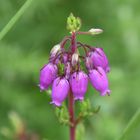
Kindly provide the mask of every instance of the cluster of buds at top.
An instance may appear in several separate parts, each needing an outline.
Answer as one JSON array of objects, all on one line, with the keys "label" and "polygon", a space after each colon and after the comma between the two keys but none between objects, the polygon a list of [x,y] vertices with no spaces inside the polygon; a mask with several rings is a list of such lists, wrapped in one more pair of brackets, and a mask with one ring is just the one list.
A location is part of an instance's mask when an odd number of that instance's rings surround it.
[{"label": "cluster of buds at top", "polygon": [[[106,94],[110,95],[110,92],[108,82],[107,74],[110,70],[110,69],[107,57],[104,52],[102,48],[94,47],[81,43],[76,40],[76,36],[80,34],[86,34],[95,35],[100,33],[103,31],[100,29],[90,29],[89,31],[85,32],[81,32],[76,30],[77,28],[73,29],[75,30],[71,30],[71,36],[67,36],[58,44],[53,47],[50,53],[50,56],[48,64],[47,64],[41,69],[40,74],[40,82],[39,86],[41,91],[46,89],[47,91],[48,87],[52,86],[52,95],[51,93],[52,100],[51,104],[52,103],[57,106],[61,106],[62,102],[67,98],[68,94],[68,93],[73,94],[74,99],[83,101],[84,97],[84,96],[87,91],[88,83],[89,81],[96,90],[99,91],[101,96],[105,96]],[[85,52],[85,55],[80,55],[79,50],[77,49],[81,48],[82,47]],[[68,40],[70,44],[67,50],[65,47]],[[83,63],[84,65],[85,68],[83,68]],[[72,23],[70,27],[72,28]]]}]

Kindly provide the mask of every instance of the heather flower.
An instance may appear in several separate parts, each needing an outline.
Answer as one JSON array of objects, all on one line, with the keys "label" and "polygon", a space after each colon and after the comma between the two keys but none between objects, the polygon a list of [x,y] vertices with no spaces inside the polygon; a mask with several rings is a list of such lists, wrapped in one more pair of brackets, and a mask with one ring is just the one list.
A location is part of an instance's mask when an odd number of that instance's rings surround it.
[{"label": "heather flower", "polygon": [[91,54],[89,54],[92,60],[94,67],[98,67],[98,66],[102,67],[105,71],[105,72],[109,72],[110,71],[110,67],[109,66],[107,57],[104,52],[102,48],[96,48],[92,49],[95,50],[89,53]]},{"label": "heather flower", "polygon": [[54,80],[52,87],[52,102],[50,102],[57,106],[61,106],[62,103],[66,98],[68,94],[69,90],[70,86],[69,88],[69,83],[66,78],[62,78],[58,77],[58,78]]},{"label": "heather flower", "polygon": [[70,79],[70,83],[71,87],[74,97],[75,100],[79,100],[77,99],[82,100],[84,99],[84,94],[86,93],[88,84],[88,78],[87,74],[86,74],[82,71],[78,71],[80,72],[75,72],[71,75]]},{"label": "heather flower", "polygon": [[[52,86],[52,93],[51,95],[52,99],[52,103],[57,106],[61,106],[62,102],[66,99],[67,96],[69,91],[71,91],[72,99],[79,100],[83,101],[84,97],[84,96],[87,91],[88,83],[88,79],[90,79],[90,81],[93,87],[103,96],[107,94],[111,94],[108,86],[108,81],[106,73],[107,73],[111,70],[110,69],[107,57],[104,52],[102,48],[97,48],[77,41],[76,36],[82,34],[94,35],[102,33],[104,31],[101,29],[97,29],[93,28],[88,31],[84,32],[82,31],[78,31],[81,25],[80,23],[80,19],[75,17],[71,14],[67,21],[67,27],[70,31],[71,35],[69,36],[64,37],[64,39],[59,43],[52,48],[50,52],[49,63],[42,68],[40,72],[40,83],[39,85],[41,90],[47,90],[49,86],[53,85]],[[83,49],[84,53],[80,53],[83,52],[79,50],[79,47]],[[66,42],[69,41],[69,44]]]},{"label": "heather flower", "polygon": [[93,69],[89,71],[89,75],[90,81],[93,87],[98,91],[99,91],[101,96],[103,96],[107,94],[108,94],[109,96],[110,92],[108,85],[108,81],[107,76],[103,68],[102,67],[98,67],[95,69]]},{"label": "heather flower", "polygon": [[51,85],[53,81],[56,77],[57,73],[57,66],[55,64],[49,63],[43,67],[40,72],[40,85],[39,83],[40,90],[47,90],[50,85]]}]

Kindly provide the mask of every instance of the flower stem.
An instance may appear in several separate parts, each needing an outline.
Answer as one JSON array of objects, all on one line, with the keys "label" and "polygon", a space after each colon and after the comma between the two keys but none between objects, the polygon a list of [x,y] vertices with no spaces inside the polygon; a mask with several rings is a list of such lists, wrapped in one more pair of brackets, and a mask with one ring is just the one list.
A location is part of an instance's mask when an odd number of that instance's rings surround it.
[{"label": "flower stem", "polygon": [[77,47],[76,40],[76,33],[74,32],[72,32],[71,41],[71,49],[73,54],[76,50],[77,48],[76,45]]},{"label": "flower stem", "polygon": [[68,111],[69,109],[69,114],[70,128],[70,140],[75,140],[75,133],[76,127],[75,123],[74,110],[74,100],[72,92],[70,92],[69,95],[69,106]]}]

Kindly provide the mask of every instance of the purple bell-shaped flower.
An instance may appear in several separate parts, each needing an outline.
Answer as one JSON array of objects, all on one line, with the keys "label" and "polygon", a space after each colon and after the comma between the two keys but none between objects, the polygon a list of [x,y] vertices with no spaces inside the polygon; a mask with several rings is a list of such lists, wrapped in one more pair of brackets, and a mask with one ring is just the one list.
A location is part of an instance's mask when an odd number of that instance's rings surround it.
[{"label": "purple bell-shaped flower", "polygon": [[98,66],[102,67],[105,71],[107,74],[110,70],[110,69],[107,57],[104,52],[102,48],[95,48],[93,52],[89,52],[91,53],[89,54],[92,60],[94,67],[98,67]]},{"label": "purple bell-shaped flower", "polygon": [[52,102],[50,102],[57,106],[61,106],[62,103],[66,98],[68,94],[70,87],[69,88],[69,83],[66,78],[62,78],[58,77],[58,78],[54,80],[52,87]]},{"label": "purple bell-shaped flower", "polygon": [[82,101],[84,98],[84,96],[87,90],[88,84],[88,78],[87,74],[86,74],[82,71],[78,71],[80,72],[75,72],[71,75],[70,80],[71,87],[74,97],[75,100],[79,100],[78,99]]},{"label": "purple bell-shaped flower", "polygon": [[89,71],[89,75],[90,81],[93,87],[98,91],[99,91],[101,96],[103,96],[107,94],[108,94],[109,96],[110,92],[108,85],[108,81],[107,76],[103,68],[101,67],[96,67],[98,68]]},{"label": "purple bell-shaped flower", "polygon": [[49,63],[43,67],[40,71],[40,83],[39,84],[40,90],[47,90],[50,85],[51,85],[53,81],[56,77],[57,73],[57,66],[55,64]]}]

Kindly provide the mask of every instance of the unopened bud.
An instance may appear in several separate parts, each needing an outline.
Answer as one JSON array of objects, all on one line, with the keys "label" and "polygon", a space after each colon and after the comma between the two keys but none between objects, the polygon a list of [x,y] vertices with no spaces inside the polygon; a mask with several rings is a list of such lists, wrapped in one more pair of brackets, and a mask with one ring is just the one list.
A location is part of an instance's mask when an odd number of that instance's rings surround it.
[{"label": "unopened bud", "polygon": [[71,13],[69,17],[67,19],[67,29],[71,31],[69,32],[74,32],[79,30],[81,26],[81,21],[79,17],[76,17]]},{"label": "unopened bud", "polygon": [[97,29],[93,28],[88,31],[91,35],[95,35],[100,34],[104,31],[101,29]]},{"label": "unopened bud", "polygon": [[85,62],[87,69],[92,69],[93,67],[93,63],[91,58],[90,57],[86,57],[86,64]]},{"label": "unopened bud", "polygon": [[52,53],[50,54],[54,56],[60,51],[61,47],[60,44],[55,45],[53,48],[52,48],[50,53]]},{"label": "unopened bud", "polygon": [[79,57],[80,56],[76,53],[75,52],[72,56],[72,66],[74,66],[78,63]]}]

